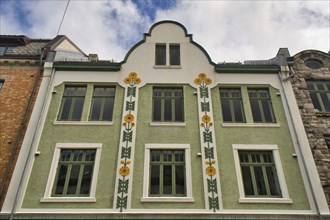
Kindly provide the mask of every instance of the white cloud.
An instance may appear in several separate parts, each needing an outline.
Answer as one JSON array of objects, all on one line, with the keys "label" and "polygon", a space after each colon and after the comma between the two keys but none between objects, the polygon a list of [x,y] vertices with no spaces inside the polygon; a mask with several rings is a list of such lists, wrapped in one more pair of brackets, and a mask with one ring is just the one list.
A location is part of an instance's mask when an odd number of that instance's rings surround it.
[{"label": "white cloud", "polygon": [[[251,59],[268,59],[274,57],[280,47],[288,47],[292,55],[306,49],[316,49],[327,53],[329,49],[329,26],[330,2],[326,1],[178,1],[175,7],[167,10],[158,10],[153,21],[146,11],[140,11],[135,4],[130,1],[87,1],[71,0],[61,29],[60,34],[65,34],[86,53],[98,53],[101,59],[114,59],[120,62],[133,45],[143,39],[143,33],[148,32],[150,27],[154,22],[162,20],[175,20],[183,24],[187,29],[188,33],[193,34],[193,40],[204,47],[214,62],[229,61],[236,62]],[[67,1],[5,1],[1,5],[1,34],[24,34],[32,38],[54,38],[57,32]],[[20,8],[21,21],[17,21],[17,8]],[[148,0],[148,5],[154,2]]]}]

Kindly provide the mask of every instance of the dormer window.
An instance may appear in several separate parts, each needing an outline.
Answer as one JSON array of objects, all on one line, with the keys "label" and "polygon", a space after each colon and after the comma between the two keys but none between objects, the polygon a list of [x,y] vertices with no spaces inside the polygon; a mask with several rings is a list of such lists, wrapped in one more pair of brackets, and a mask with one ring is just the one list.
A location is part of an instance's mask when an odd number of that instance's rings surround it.
[{"label": "dormer window", "polygon": [[180,44],[167,44],[163,43],[165,44],[156,44],[155,51],[155,65],[158,66],[180,66],[181,62],[180,61]]}]

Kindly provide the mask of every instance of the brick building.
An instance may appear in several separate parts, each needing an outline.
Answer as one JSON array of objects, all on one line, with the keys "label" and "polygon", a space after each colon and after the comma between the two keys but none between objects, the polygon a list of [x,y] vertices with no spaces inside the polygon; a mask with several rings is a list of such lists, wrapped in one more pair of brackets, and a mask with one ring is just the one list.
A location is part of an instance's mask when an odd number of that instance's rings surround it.
[{"label": "brick building", "polygon": [[13,171],[21,146],[24,135],[40,84],[43,72],[43,65],[46,58],[50,59],[54,59],[53,55],[57,50],[61,55],[59,59],[65,57],[72,57],[72,54],[81,53],[83,58],[85,55],[65,36],[58,36],[53,39],[31,39],[22,35],[17,36],[11,35],[1,35],[0,39],[0,128],[0,209],[1,209]]}]

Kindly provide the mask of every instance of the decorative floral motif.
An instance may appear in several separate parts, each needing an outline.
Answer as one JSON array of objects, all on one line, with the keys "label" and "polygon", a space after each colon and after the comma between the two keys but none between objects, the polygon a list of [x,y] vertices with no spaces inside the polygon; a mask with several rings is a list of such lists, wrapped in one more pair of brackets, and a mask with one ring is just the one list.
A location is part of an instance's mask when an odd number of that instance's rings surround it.
[{"label": "decorative floral motif", "polygon": [[125,176],[129,175],[130,171],[129,167],[125,166],[121,167],[119,171],[120,175],[124,177]]},{"label": "decorative floral motif", "polygon": [[124,118],[125,122],[130,123],[134,121],[134,115],[130,114],[127,114],[127,116],[126,114]]},{"label": "decorative floral motif", "polygon": [[206,169],[206,174],[210,176],[214,176],[216,173],[216,168],[213,166],[208,166]]},{"label": "decorative floral motif", "polygon": [[211,120],[211,118],[207,115],[206,114],[202,117],[202,121],[205,123],[209,123]]}]

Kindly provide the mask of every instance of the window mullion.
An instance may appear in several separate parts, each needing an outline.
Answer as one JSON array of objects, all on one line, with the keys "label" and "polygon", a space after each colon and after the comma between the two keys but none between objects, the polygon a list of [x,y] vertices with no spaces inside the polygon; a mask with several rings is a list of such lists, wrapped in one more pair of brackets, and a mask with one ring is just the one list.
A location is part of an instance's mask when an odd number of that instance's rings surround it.
[{"label": "window mullion", "polygon": [[264,110],[262,104],[262,100],[260,97],[258,100],[258,105],[260,110],[261,118],[262,122],[265,122],[266,121],[265,116]]},{"label": "window mullion", "polygon": [[78,178],[76,193],[78,195],[80,194],[80,190],[83,176],[84,171],[84,167],[86,163],[86,153],[83,153],[82,159],[80,164],[80,168]]},{"label": "window mullion", "polygon": [[70,179],[71,175],[72,168],[72,164],[69,164],[67,170],[68,168],[66,175],[64,186],[63,191],[63,195],[67,195],[67,192]]},{"label": "window mullion", "polygon": [[175,174],[176,170],[175,155],[173,150],[172,153],[172,159],[171,163],[172,171],[172,196],[176,196],[176,176]]},{"label": "window mullion", "polygon": [[76,97],[75,96],[71,96],[71,100],[70,109],[68,116],[68,120],[72,120],[72,116],[74,108]]},{"label": "window mullion", "polygon": [[232,98],[230,97],[229,99],[230,111],[232,119],[232,122],[236,122],[235,114],[234,109],[234,102]]},{"label": "window mullion", "polygon": [[105,97],[99,97],[101,98],[101,102],[100,111],[99,120],[103,120],[103,116],[105,103]]},{"label": "window mullion", "polygon": [[248,166],[250,169],[252,183],[254,192],[254,196],[257,197],[259,195],[258,191],[257,182],[256,184],[256,179],[254,171],[254,164],[253,164],[251,155],[249,152],[248,157]]},{"label": "window mullion", "polygon": [[171,115],[171,121],[175,121],[175,99],[176,101],[175,97],[175,93],[176,92],[172,91],[171,102],[172,103],[171,108],[171,113],[172,117]]}]

